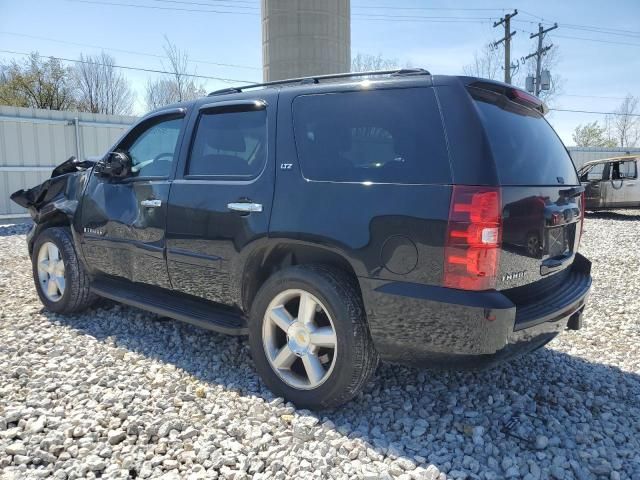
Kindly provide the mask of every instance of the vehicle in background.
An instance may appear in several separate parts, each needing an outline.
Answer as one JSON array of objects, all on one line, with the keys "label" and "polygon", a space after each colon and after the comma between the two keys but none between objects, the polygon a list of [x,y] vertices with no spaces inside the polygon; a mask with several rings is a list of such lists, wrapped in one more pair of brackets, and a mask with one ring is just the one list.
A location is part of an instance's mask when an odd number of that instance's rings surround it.
[{"label": "vehicle in background", "polygon": [[583,188],[564,145],[544,117],[545,108],[539,99],[507,84],[472,77],[433,76],[425,70],[413,69],[296,79],[215,91],[207,97],[162,108],[143,117],[98,163],[69,161],[57,168],[46,183],[11,196],[19,204],[29,208],[36,224],[27,238],[37,292],[48,310],[67,314],[90,306],[97,295],[223,333],[248,335],[253,361],[264,382],[275,392],[302,407],[325,408],[345,403],[363,389],[380,359],[419,366],[484,367],[542,347],[564,329],[579,330],[591,281],[589,261],[578,253],[584,217]]},{"label": "vehicle in background", "polygon": [[638,156],[628,155],[590,161],[585,163],[579,170],[580,181],[585,188],[586,210],[596,210],[630,208],[640,208],[640,182],[638,178]]}]

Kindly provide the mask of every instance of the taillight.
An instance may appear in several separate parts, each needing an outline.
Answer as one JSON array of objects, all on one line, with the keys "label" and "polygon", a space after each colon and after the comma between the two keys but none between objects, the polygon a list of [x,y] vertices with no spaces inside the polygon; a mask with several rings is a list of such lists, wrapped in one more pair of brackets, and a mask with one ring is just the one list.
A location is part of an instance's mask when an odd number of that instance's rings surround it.
[{"label": "taillight", "polygon": [[518,103],[533,107],[540,110],[544,103],[537,97],[519,89],[515,88],[511,88],[507,90],[507,94],[510,99]]},{"label": "taillight", "polygon": [[452,288],[468,290],[485,290],[495,288],[498,269],[501,235],[501,207],[500,190],[494,187],[454,186],[450,207],[445,247],[444,286]]},{"label": "taillight", "polygon": [[580,230],[578,240],[578,245],[576,248],[576,250],[579,246],[582,238],[583,233],[584,225],[586,214],[586,202],[585,191],[582,191],[580,195]]}]

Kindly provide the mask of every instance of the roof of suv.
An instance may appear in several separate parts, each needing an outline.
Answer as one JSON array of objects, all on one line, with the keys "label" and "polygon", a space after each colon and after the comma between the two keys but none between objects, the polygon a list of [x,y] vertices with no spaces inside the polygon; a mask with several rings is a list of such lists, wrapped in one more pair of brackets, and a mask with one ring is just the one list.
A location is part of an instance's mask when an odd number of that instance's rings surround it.
[{"label": "roof of suv", "polygon": [[328,81],[334,83],[353,83],[354,79],[383,76],[399,77],[414,76],[418,75],[431,76],[430,72],[421,68],[411,68],[407,69],[383,70],[359,72],[352,72],[312,76],[303,77],[279,80],[236,87],[227,88],[211,92],[208,96],[212,96],[233,93],[239,93],[247,90],[261,87],[268,88],[279,87],[289,85],[314,85]]},{"label": "roof of suv", "polygon": [[195,104],[202,105],[223,98],[230,100],[245,99],[254,99],[271,92],[276,92],[284,88],[299,94],[312,93],[326,93],[333,90],[345,90],[355,87],[362,87],[364,82],[370,87],[382,87],[391,88],[395,87],[456,85],[483,84],[483,88],[520,90],[510,85],[498,81],[466,76],[434,75],[422,68],[343,73],[295,78],[228,88],[214,91],[204,97],[165,106],[148,113],[148,115],[176,108],[188,108]]}]

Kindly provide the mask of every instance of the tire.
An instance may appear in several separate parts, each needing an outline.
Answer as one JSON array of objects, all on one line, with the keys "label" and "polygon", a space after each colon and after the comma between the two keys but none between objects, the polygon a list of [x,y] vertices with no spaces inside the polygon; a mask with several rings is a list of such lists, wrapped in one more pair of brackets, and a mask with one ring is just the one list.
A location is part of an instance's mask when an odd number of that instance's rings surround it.
[{"label": "tire", "polygon": [[[65,227],[52,227],[42,231],[35,240],[31,257],[34,282],[39,297],[46,309],[53,312],[65,314],[78,312],[87,308],[96,300],[96,296],[90,292],[90,279],[76,252],[72,236],[70,230]],[[46,259],[40,256],[45,249],[49,252],[49,244],[53,244],[58,251],[57,258],[61,259],[64,270],[58,267],[56,271],[48,275],[39,267],[39,263],[49,262],[49,255],[46,255]],[[48,283],[42,278],[52,275],[56,278],[53,289],[48,292]],[[54,260],[55,264],[59,266],[59,260]],[[63,288],[60,287],[62,277]],[[46,268],[56,268],[47,266]]]},{"label": "tire", "polygon": [[[316,265],[306,265],[287,268],[276,273],[268,279],[256,295],[251,308],[249,324],[249,338],[252,355],[256,369],[266,385],[275,393],[302,408],[319,409],[336,407],[350,400],[362,390],[376,369],[379,357],[373,345],[366,320],[362,301],[355,279],[339,269]],[[273,365],[278,362],[276,352],[283,353],[285,345],[297,355],[290,367],[278,369]],[[297,320],[305,316],[298,311],[303,297],[318,303],[311,314],[311,324]],[[309,369],[307,361],[313,366],[321,365],[324,372],[323,380],[318,383],[311,378],[320,378],[316,368]],[[285,316],[289,322],[286,335],[279,321],[270,320]],[[321,337],[320,332],[327,332],[328,327],[333,329],[334,336]],[[308,333],[296,331],[301,324],[310,326]],[[289,316],[278,308],[281,298]],[[334,342],[335,348],[317,345],[326,345],[326,338],[330,338],[328,344]],[[305,348],[305,335],[309,342]],[[290,360],[290,352],[284,356]],[[316,373],[309,376],[309,370]],[[320,337],[325,340],[316,342]]]}]

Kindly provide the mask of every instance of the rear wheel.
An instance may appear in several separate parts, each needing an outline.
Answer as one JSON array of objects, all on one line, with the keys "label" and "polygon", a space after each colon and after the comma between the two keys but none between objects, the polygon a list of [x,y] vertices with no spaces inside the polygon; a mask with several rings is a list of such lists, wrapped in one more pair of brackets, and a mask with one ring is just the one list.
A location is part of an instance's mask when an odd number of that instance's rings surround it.
[{"label": "rear wheel", "polygon": [[54,227],[42,231],[35,240],[32,255],[32,264],[34,280],[37,292],[42,303],[48,310],[59,313],[72,313],[85,309],[93,303],[95,297],[90,291],[90,279],[77,255],[71,234],[68,228],[62,227]]},{"label": "rear wheel", "polygon": [[280,271],[271,277],[259,291],[253,303],[251,314],[249,332],[252,353],[257,370],[270,389],[301,407],[324,408],[337,406],[353,398],[364,386],[374,371],[378,360],[366,323],[362,301],[354,279],[340,270],[321,266],[297,266]]}]

